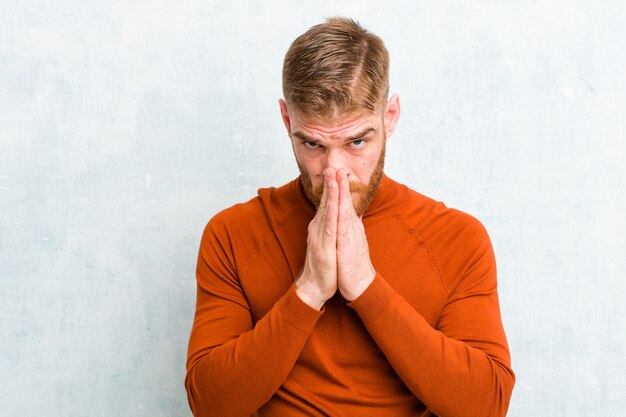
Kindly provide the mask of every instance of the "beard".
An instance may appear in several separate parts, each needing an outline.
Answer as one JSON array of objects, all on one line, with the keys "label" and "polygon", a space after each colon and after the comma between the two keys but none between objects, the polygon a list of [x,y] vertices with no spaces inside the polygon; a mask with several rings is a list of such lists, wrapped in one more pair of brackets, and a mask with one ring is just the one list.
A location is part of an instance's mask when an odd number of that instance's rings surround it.
[{"label": "beard", "polygon": [[[381,181],[383,172],[386,146],[386,141],[385,141],[375,168],[367,185],[360,182],[352,181],[349,182],[350,189],[352,196],[353,205],[357,216],[361,217],[369,206],[377,191]],[[323,183],[313,188],[311,177],[303,168],[298,161],[297,163],[301,174],[301,179],[302,187],[306,197],[317,209],[320,205],[324,187]]]}]

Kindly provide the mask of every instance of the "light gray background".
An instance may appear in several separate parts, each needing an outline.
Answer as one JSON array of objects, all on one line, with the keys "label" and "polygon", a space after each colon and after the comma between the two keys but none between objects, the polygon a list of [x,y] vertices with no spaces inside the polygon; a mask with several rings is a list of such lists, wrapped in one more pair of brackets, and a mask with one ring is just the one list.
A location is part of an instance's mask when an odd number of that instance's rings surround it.
[{"label": "light gray background", "polygon": [[626,6],[620,1],[445,1],[273,2],[24,0],[2,0],[0,8],[0,416],[190,416],[183,384],[187,343],[195,305],[195,265],[200,236],[208,219],[221,209],[254,196],[258,187],[279,186],[298,174],[278,111],[282,58],[293,38],[332,14],[353,17],[384,39],[391,54],[391,90],[400,94],[403,114],[388,147],[387,174],[419,191],[478,217],[490,233],[498,262],[501,305],[517,378],[509,416],[619,416],[626,408],[625,212]]}]

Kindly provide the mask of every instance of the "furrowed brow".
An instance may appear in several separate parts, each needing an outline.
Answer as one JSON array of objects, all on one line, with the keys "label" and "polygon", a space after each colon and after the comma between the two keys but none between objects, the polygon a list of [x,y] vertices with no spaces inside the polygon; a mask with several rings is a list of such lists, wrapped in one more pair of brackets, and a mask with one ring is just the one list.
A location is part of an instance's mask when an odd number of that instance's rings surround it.
[{"label": "furrowed brow", "polygon": [[363,137],[372,132],[376,132],[376,129],[372,127],[370,127],[359,133],[351,137],[346,139],[346,141],[351,141],[359,139]]},{"label": "furrowed brow", "polygon": [[313,142],[317,143],[317,140],[314,138],[310,137],[304,133],[299,131],[295,131],[297,132],[293,132],[292,135],[303,141],[309,142]]},{"label": "furrowed brow", "polygon": [[[376,128],[370,127],[352,136],[345,139],[346,142],[354,141],[363,137],[372,132],[376,132]],[[313,142],[318,143],[318,140],[309,136],[301,131],[296,131],[291,134],[302,141]]]}]

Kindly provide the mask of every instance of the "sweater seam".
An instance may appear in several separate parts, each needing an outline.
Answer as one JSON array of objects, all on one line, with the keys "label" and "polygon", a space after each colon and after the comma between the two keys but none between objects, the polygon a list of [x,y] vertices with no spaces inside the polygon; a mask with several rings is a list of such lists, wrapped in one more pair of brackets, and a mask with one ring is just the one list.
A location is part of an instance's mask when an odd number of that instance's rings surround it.
[{"label": "sweater seam", "polygon": [[[260,240],[260,244],[256,245],[255,252],[248,257],[244,262],[239,271],[239,275],[244,275],[247,271],[252,265],[255,260],[259,258],[273,236],[275,239],[275,234],[271,224],[269,218],[268,219],[269,230],[264,238]],[[274,227],[278,228],[288,221],[291,217],[299,212],[298,208],[295,208],[288,213],[281,221],[276,223]]]},{"label": "sweater seam", "polygon": [[302,329],[290,319],[288,315],[285,315],[283,311],[281,311],[281,314],[287,323],[294,329],[303,335],[309,335],[311,331],[307,331]]},{"label": "sweater seam", "polygon": [[415,228],[413,228],[406,222],[404,217],[401,213],[395,216],[413,237],[417,244],[425,250],[427,254],[432,266],[437,274],[442,292],[446,300],[448,300],[451,294],[449,288],[448,288],[443,275],[441,266],[441,262],[434,253],[429,246],[426,241]]}]

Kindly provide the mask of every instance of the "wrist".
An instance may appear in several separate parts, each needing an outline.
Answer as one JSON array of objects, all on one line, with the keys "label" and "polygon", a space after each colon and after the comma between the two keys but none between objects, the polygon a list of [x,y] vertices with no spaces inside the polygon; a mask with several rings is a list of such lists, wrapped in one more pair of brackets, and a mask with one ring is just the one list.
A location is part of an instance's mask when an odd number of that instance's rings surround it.
[{"label": "wrist", "polygon": [[303,274],[295,281],[295,287],[296,293],[301,300],[311,307],[320,310],[324,304],[332,295],[326,297],[324,293],[315,282],[315,281],[307,279]]},{"label": "wrist", "polygon": [[367,274],[367,278],[353,282],[350,289],[346,288],[341,291],[343,297],[346,301],[351,302],[360,296],[371,284],[375,278],[376,274],[376,270],[372,270],[372,272]]},{"label": "wrist", "polygon": [[318,294],[309,290],[304,289],[296,285],[296,293],[301,300],[306,304],[315,309],[320,311],[326,300]]}]

